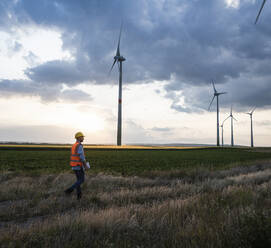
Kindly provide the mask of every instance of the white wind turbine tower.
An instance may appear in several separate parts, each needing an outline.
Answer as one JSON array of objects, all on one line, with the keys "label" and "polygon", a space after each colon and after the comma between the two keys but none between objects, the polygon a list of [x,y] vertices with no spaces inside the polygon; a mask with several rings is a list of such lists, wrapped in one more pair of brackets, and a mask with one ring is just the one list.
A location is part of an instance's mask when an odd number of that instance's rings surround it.
[{"label": "white wind turbine tower", "polygon": [[222,146],[224,146],[224,122],[229,118],[227,117],[222,123],[220,127],[221,127],[222,141]]},{"label": "white wind turbine tower", "polygon": [[233,129],[233,120],[238,121],[233,117],[232,110],[232,105],[231,108],[230,115],[223,121],[225,121],[229,118],[231,118],[231,146],[234,146],[234,142]]},{"label": "white wind turbine tower", "polygon": [[263,8],[265,4],[266,0],[263,0],[261,7],[256,18],[255,23],[256,24],[258,20]]},{"label": "white wind turbine tower", "polygon": [[126,60],[125,59],[124,57],[120,55],[120,42],[122,30],[122,23],[121,25],[120,32],[119,36],[117,49],[116,54],[114,57],[114,61],[110,71],[111,72],[116,62],[117,62],[119,70],[119,88],[118,107],[118,116],[117,133],[117,145],[120,146],[121,146],[122,140],[121,141],[122,127],[122,62]]},{"label": "white wind turbine tower", "polygon": [[256,107],[254,107],[254,108],[251,112],[247,113],[246,114],[250,115],[251,123],[251,147],[254,147],[253,138],[253,124],[252,117],[254,110],[255,112]]},{"label": "white wind turbine tower", "polygon": [[208,109],[209,111],[215,97],[217,98],[217,146],[221,145],[219,143],[219,95],[225,94],[228,92],[217,92],[216,88],[215,87],[213,80],[212,83],[214,91],[214,95]]}]

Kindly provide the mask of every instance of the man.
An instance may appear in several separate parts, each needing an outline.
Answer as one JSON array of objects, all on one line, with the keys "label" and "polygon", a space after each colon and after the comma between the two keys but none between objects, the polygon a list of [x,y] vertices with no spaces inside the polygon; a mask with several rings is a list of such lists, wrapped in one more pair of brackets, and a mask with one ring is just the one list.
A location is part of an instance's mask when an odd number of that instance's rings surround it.
[{"label": "man", "polygon": [[77,180],[71,187],[66,190],[65,191],[66,195],[70,195],[75,188],[76,188],[77,192],[77,199],[80,200],[82,196],[81,189],[80,185],[84,182],[84,169],[87,168],[86,164],[86,160],[84,154],[83,145],[81,144],[84,140],[84,136],[82,132],[77,132],[75,135],[76,141],[74,145],[72,146],[71,151],[70,165],[75,173]]}]

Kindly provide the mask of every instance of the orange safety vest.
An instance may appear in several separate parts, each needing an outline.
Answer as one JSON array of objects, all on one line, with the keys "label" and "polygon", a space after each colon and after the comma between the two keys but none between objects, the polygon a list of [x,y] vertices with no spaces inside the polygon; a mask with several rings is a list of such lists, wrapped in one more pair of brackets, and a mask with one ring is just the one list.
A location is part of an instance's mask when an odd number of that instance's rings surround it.
[{"label": "orange safety vest", "polygon": [[78,150],[80,143],[78,141],[72,146],[71,150],[70,165],[70,166],[74,167],[75,166],[83,166],[83,164],[80,158],[80,155],[78,154]]}]

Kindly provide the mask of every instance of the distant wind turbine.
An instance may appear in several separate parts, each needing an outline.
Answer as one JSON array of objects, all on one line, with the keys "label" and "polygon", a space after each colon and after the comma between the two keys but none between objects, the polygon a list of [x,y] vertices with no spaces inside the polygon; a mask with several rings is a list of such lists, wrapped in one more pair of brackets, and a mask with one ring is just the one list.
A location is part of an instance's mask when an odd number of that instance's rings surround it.
[{"label": "distant wind turbine", "polygon": [[217,146],[221,145],[219,143],[219,95],[225,94],[228,92],[217,92],[216,88],[215,87],[213,80],[212,83],[214,91],[214,95],[208,109],[209,111],[215,97],[217,97]]},{"label": "distant wind turbine", "polygon": [[265,4],[266,0],[263,0],[261,7],[256,18],[255,23],[256,24],[258,20],[263,8]]},{"label": "distant wind turbine", "polygon": [[221,127],[222,141],[222,146],[224,146],[224,122],[230,117],[227,117],[222,123],[220,127]]},{"label": "distant wind turbine", "polygon": [[121,138],[122,124],[122,62],[126,60],[125,59],[124,57],[120,55],[120,44],[122,29],[122,23],[121,25],[120,32],[119,36],[117,49],[116,54],[114,57],[114,61],[112,66],[110,70],[110,74],[112,70],[116,62],[117,62],[119,70],[119,89],[118,106],[118,115],[117,134],[117,145],[120,146],[121,146],[122,142]]},{"label": "distant wind turbine", "polygon": [[256,107],[254,107],[254,108],[251,112],[247,113],[246,114],[250,115],[251,123],[251,147],[254,147],[253,138],[253,124],[252,117],[254,110],[255,112]]},{"label": "distant wind turbine", "polygon": [[232,105],[231,108],[230,114],[225,120],[225,121],[229,118],[231,118],[231,146],[234,146],[234,142],[233,129],[233,120],[238,121],[233,117],[232,110]]},{"label": "distant wind turbine", "polygon": [[221,128],[221,136],[222,146],[224,146],[224,122],[230,117],[228,116],[222,123],[220,126]]}]

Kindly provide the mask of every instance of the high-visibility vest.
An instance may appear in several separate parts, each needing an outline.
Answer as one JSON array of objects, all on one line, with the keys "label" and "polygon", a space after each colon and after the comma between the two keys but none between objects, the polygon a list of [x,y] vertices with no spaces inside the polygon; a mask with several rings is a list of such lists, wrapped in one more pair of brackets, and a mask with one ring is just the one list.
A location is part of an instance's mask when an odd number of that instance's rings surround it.
[{"label": "high-visibility vest", "polygon": [[78,149],[81,144],[77,141],[72,147],[71,150],[70,165],[70,166],[74,167],[75,166],[83,166],[83,164],[80,158],[80,155],[78,153]]}]

